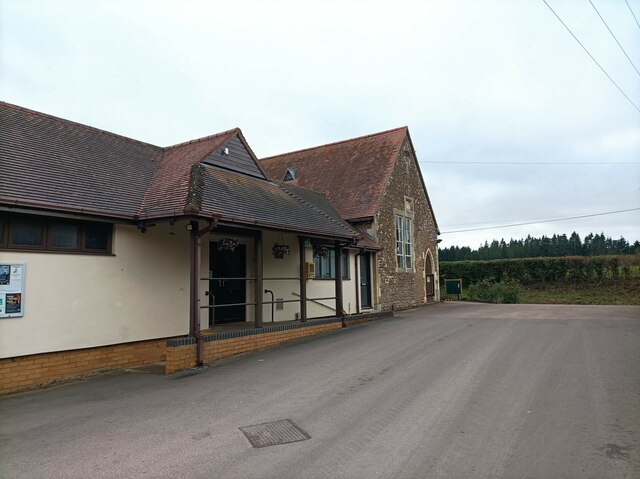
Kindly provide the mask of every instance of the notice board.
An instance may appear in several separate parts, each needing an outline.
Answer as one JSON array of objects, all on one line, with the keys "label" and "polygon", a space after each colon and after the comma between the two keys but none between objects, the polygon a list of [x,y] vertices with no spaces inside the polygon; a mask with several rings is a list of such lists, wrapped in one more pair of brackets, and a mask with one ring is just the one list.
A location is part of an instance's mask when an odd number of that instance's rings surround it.
[{"label": "notice board", "polygon": [[24,315],[24,295],[25,273],[26,267],[24,263],[4,264],[0,263],[0,318],[21,317]]}]

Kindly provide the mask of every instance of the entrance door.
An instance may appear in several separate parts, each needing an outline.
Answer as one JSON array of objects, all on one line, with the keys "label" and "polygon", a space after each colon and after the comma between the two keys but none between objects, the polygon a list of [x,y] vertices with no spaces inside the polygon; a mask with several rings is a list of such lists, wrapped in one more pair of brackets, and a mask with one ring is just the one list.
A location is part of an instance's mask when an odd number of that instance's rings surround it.
[{"label": "entrance door", "polygon": [[369,253],[365,253],[360,256],[360,292],[361,308],[372,308],[371,293],[371,271],[370,262],[371,254]]},{"label": "entrance door", "polygon": [[[218,242],[210,242],[209,255],[209,269],[213,278],[246,278],[246,246],[241,244],[236,247],[234,251],[218,251]],[[246,302],[246,281],[242,279],[217,279],[209,281],[210,299],[210,304],[220,305]],[[229,323],[245,321],[245,305],[216,308],[210,308],[209,318],[210,328],[215,324]]]},{"label": "entrance door", "polygon": [[432,252],[428,251],[425,260],[425,291],[427,302],[431,302],[434,300],[435,290],[434,277],[432,265],[432,258],[431,253]]}]

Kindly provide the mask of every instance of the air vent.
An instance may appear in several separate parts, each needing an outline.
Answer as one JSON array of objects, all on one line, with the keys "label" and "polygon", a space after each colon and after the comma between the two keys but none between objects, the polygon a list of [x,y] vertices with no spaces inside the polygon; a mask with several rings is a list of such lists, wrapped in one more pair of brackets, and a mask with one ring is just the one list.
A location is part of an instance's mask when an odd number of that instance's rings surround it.
[{"label": "air vent", "polygon": [[293,181],[296,179],[296,170],[293,168],[287,168],[286,172],[283,179],[284,182]]}]

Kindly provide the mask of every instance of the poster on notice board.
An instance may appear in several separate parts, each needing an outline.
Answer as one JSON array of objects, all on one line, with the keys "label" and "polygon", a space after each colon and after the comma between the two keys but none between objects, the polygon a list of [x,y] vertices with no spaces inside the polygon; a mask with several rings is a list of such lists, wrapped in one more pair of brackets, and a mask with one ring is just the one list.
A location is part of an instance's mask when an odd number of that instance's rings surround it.
[{"label": "poster on notice board", "polygon": [[22,317],[24,314],[24,289],[25,271],[26,267],[24,263],[15,263],[11,264],[0,264],[0,318],[5,318]]}]

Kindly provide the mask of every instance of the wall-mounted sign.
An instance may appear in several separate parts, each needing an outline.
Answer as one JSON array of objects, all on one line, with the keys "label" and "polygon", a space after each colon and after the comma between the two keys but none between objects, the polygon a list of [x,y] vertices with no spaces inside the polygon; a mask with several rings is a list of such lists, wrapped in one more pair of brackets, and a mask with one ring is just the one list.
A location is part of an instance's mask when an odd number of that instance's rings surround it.
[{"label": "wall-mounted sign", "polygon": [[24,314],[24,298],[25,264],[0,264],[0,318],[15,317],[22,317]]}]

